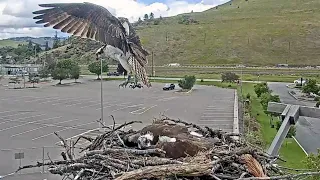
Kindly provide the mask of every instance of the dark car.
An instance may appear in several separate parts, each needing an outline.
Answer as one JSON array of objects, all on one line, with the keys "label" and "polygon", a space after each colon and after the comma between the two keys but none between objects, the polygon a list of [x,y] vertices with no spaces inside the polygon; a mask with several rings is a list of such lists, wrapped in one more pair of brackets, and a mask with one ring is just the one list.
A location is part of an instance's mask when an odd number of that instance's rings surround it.
[{"label": "dark car", "polygon": [[108,71],[107,76],[118,76],[121,75],[117,72],[109,72]]},{"label": "dark car", "polygon": [[163,90],[171,90],[175,89],[175,85],[173,84],[165,84],[165,87],[164,85]]}]

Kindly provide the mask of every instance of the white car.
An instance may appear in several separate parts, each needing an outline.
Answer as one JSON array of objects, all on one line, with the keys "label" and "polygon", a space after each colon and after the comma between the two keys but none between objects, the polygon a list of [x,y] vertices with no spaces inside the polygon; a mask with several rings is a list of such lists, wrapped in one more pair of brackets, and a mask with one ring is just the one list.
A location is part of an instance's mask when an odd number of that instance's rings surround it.
[{"label": "white car", "polygon": [[[295,79],[294,84],[301,84],[301,79],[297,79],[299,80],[296,80]],[[304,78],[302,81],[302,85],[303,85],[307,82],[306,81]]]}]

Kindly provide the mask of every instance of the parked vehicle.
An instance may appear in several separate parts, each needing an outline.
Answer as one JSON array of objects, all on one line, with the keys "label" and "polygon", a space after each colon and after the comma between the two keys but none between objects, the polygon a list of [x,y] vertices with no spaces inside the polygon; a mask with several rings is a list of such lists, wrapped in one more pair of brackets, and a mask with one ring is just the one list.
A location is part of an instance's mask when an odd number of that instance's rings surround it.
[{"label": "parked vehicle", "polygon": [[171,90],[175,89],[175,85],[173,84],[165,84],[165,87],[164,85],[163,90]]},{"label": "parked vehicle", "polygon": [[107,76],[118,76],[121,75],[117,72],[109,72],[108,71]]}]

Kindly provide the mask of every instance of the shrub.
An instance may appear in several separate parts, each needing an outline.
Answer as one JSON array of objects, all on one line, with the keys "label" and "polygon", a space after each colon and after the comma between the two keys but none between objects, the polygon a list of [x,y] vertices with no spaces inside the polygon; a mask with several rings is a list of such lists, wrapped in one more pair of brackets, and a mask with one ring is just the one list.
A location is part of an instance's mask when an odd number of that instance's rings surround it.
[{"label": "shrub", "polygon": [[246,96],[246,98],[250,100],[251,96],[249,92]]},{"label": "shrub", "polygon": [[314,99],[314,101],[318,101],[316,102],[320,101],[320,97],[318,96],[317,95]]},{"label": "shrub", "polygon": [[320,105],[320,101],[318,101],[315,106],[315,107],[319,107]]},{"label": "shrub", "polygon": [[237,81],[235,80],[239,80],[239,76],[232,72],[224,72],[226,73],[222,73],[221,76],[222,82],[232,82],[230,83]]},{"label": "shrub", "polygon": [[311,79],[305,84],[306,85],[302,87],[302,92],[307,93],[311,93],[318,94],[319,90],[319,88],[315,79]]},{"label": "shrub", "polygon": [[184,78],[178,81],[178,84],[180,88],[189,90],[192,89],[192,88],[194,85],[196,81],[196,79],[194,75],[193,76],[189,76],[187,75],[185,76],[184,77]]},{"label": "shrub", "polygon": [[262,96],[261,95],[261,94],[266,93],[271,93],[271,89],[270,91],[267,85],[267,83],[260,83],[255,85],[254,86],[254,90],[258,97]]}]

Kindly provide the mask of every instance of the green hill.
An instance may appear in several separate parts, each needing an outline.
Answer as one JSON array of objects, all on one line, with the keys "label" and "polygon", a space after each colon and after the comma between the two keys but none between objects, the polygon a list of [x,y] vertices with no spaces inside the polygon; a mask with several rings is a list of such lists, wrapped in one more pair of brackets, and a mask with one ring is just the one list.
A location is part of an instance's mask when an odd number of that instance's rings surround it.
[{"label": "green hill", "polygon": [[[155,65],[161,65],[171,63],[189,64],[224,65],[233,65],[243,63],[249,65],[275,65],[281,63],[287,63],[291,65],[319,65],[320,49],[320,0],[234,0],[227,3],[200,13],[189,13],[176,16],[145,21],[135,24],[137,30],[143,44],[150,52],[154,51],[154,61]],[[67,52],[64,50],[54,53],[57,58],[73,57],[84,63],[88,63],[93,56],[92,55],[98,46],[98,44],[90,41],[80,41],[75,38],[71,42],[72,45]],[[151,55],[148,60],[151,62]]]},{"label": "green hill", "polygon": [[[319,58],[320,56],[320,0],[235,0],[221,6],[199,13],[194,13],[184,14],[200,22],[197,24],[191,24],[187,25],[178,23],[181,19],[183,15],[178,16],[166,19],[158,25],[151,25],[143,27],[139,27],[139,34],[145,46],[155,54],[154,60],[156,64],[162,64],[171,62],[175,62],[183,64],[237,64],[242,62],[246,64],[255,65],[274,65],[280,63],[286,63],[300,65],[313,65],[320,64]],[[166,41],[166,33],[168,37],[168,41]]]},{"label": "green hill", "polygon": [[4,40],[0,40],[0,48],[8,46],[6,47],[14,47],[14,48],[18,47],[19,44],[26,44],[26,42],[20,42],[12,40],[6,39]]}]

